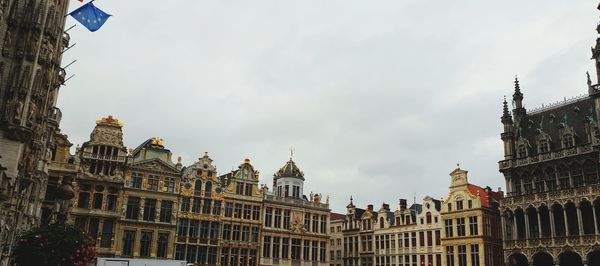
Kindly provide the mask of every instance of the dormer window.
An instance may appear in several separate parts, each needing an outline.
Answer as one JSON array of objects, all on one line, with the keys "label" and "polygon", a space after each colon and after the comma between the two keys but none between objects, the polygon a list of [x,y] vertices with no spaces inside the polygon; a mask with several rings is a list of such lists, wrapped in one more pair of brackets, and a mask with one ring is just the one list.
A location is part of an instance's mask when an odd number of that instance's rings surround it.
[{"label": "dormer window", "polygon": [[545,153],[549,152],[549,144],[548,140],[544,139],[542,140],[540,140],[538,144],[538,152],[541,153]]},{"label": "dormer window", "polygon": [[527,148],[526,144],[522,144],[518,146],[517,157],[520,158],[526,158],[527,156]]},{"label": "dormer window", "polygon": [[562,142],[563,148],[570,148],[574,147],[575,143],[573,134],[567,133],[565,134],[564,134],[562,138]]}]

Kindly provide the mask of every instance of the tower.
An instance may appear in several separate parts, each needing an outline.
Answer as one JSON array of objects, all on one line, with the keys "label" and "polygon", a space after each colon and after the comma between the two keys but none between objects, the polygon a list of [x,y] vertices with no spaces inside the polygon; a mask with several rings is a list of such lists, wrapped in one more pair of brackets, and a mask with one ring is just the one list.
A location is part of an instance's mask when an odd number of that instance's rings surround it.
[{"label": "tower", "polygon": [[513,159],[514,153],[514,130],[512,117],[509,111],[507,102],[505,97],[503,103],[503,114],[501,117],[501,121],[503,125],[504,130],[501,134],[501,138],[504,143],[504,154],[505,160]]},{"label": "tower", "polygon": [[284,166],[279,169],[274,175],[273,181],[274,185],[274,190],[277,196],[284,197],[299,198],[303,198],[303,187],[305,179],[304,174],[296,165],[290,156],[290,160],[286,162]]},{"label": "tower", "polygon": [[61,67],[61,54],[69,42],[69,37],[64,31],[65,17],[69,2],[65,0],[0,0],[0,165],[6,169],[0,180],[0,224],[7,225],[0,228],[0,249],[6,251],[0,254],[1,265],[6,264],[12,242],[18,234],[39,223],[41,213],[40,208],[44,197],[48,174],[48,165],[53,153],[52,136],[57,132],[61,116],[60,110],[55,106],[59,88],[64,81],[65,71]]}]

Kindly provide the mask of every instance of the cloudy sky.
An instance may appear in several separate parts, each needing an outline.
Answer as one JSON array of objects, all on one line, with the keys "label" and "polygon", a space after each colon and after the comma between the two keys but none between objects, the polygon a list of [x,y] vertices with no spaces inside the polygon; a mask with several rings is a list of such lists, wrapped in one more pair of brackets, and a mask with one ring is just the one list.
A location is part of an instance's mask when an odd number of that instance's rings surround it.
[{"label": "cloudy sky", "polygon": [[[373,1],[336,0],[206,1],[98,1],[95,5],[114,16],[97,32],[91,33],[80,25],[71,30],[71,43],[78,43],[64,55],[63,65],[78,59],[67,71],[75,76],[61,90],[58,106],[63,110],[62,130],[74,144],[87,140],[96,120],[110,114],[124,122],[125,145],[133,148],[151,136],[161,136],[172,153],[183,157],[184,164],[191,164],[207,150],[221,173],[229,172],[248,157],[261,172],[261,183],[271,184],[272,174],[288,160],[290,147],[294,148],[294,159],[306,175],[305,193],[320,192],[331,197],[332,210],[343,213],[351,195],[357,205],[389,203],[396,207],[399,198],[420,199],[427,195],[438,198],[446,196],[450,179],[448,175],[460,161],[461,168],[468,170],[470,183],[496,188],[506,186],[496,164],[503,156],[500,134],[501,97],[512,95],[514,75],[519,76],[527,108],[587,92],[584,72],[594,68],[590,58],[590,46],[595,42],[598,17],[596,1],[520,0],[490,1],[468,0],[459,1],[407,0]],[[71,11],[82,4],[77,1],[71,1]],[[73,18],[67,18],[67,27],[77,23]]]}]

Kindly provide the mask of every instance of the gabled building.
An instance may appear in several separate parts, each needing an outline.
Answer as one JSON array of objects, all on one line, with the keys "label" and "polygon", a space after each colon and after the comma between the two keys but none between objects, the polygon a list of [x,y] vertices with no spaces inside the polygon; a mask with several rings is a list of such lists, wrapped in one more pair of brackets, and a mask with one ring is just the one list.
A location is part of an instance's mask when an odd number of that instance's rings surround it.
[{"label": "gabled building", "polygon": [[224,196],[224,192],[221,186],[220,180],[217,175],[217,168],[212,164],[212,160],[206,152],[203,157],[199,158],[197,162],[186,168],[183,172],[183,179],[180,186],[180,195],[178,212],[176,212],[177,220],[177,232],[175,252],[175,259],[183,260],[200,265],[215,265],[219,264],[219,254]]},{"label": "gabled building", "polygon": [[344,236],[342,230],[346,218],[346,214],[332,213],[330,215],[329,233],[330,239],[329,249],[330,257],[329,255],[330,266],[343,266],[343,259],[342,255],[343,247],[343,238]]},{"label": "gabled building", "polygon": [[270,193],[264,189],[263,206],[264,211],[262,233],[262,256],[260,260],[260,265],[305,265],[324,266],[328,265],[329,236],[327,230],[329,226],[330,212],[328,200],[322,203],[322,195],[311,193],[308,198],[304,195],[304,174],[291,158],[273,175],[273,192]]},{"label": "gabled building", "polygon": [[122,134],[123,124],[111,116],[97,120],[95,127],[90,136],[90,140],[84,143],[80,148],[76,149],[76,154],[80,161],[80,170],[76,178],[75,195],[69,213],[68,220],[88,233],[96,242],[97,251],[100,256],[113,256],[117,253],[115,240],[117,223],[123,212],[121,208],[122,204],[123,188],[127,155],[127,150],[123,143]]},{"label": "gabled building", "polygon": [[174,240],[176,225],[176,206],[179,196],[181,173],[181,163],[172,163],[172,153],[164,147],[163,140],[158,138],[150,138],[130,152],[127,163],[123,191],[123,196],[120,202],[122,211],[118,224],[116,239],[116,256],[125,257],[148,258],[173,258]]},{"label": "gabled building", "polygon": [[[368,260],[364,258],[361,262],[361,255],[372,251],[372,236],[368,232],[372,232],[373,217],[372,212],[373,206],[371,205],[366,209],[358,208],[353,204],[353,198],[350,196],[350,202],[346,207],[347,211],[342,231],[343,233],[343,266],[355,266],[362,265],[362,263],[372,264],[372,259]],[[370,214],[365,215],[366,211]]]},{"label": "gabled building", "polygon": [[243,163],[239,165],[237,169],[219,177],[223,191],[224,201],[224,212],[222,216],[223,229],[221,234],[222,238],[220,244],[220,261],[221,265],[242,266],[255,266],[259,264],[259,258],[260,244],[263,191],[258,187],[259,173],[254,167],[249,159],[245,159]]},{"label": "gabled building", "polygon": [[441,217],[444,228],[441,241],[443,252],[442,260],[444,266],[499,266],[504,264],[501,255],[502,245],[499,205],[499,201],[503,199],[503,191],[493,191],[490,187],[483,188],[468,182],[467,171],[458,167],[450,173],[451,179],[450,191],[446,199],[442,200]]}]

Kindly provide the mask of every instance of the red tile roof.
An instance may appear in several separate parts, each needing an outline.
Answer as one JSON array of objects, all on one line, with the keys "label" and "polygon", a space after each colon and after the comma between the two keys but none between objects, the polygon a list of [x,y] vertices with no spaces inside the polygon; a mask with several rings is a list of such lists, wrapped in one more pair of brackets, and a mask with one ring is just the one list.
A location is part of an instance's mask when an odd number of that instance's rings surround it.
[{"label": "red tile roof", "polygon": [[468,188],[471,194],[474,195],[479,196],[481,201],[482,206],[486,207],[490,207],[490,199],[494,199],[494,200],[498,201],[504,197],[502,196],[504,196],[502,191],[495,192],[490,189],[489,196],[487,190],[476,185],[470,184],[468,184]]},{"label": "red tile roof", "polygon": [[331,212],[330,215],[330,219],[331,221],[340,220],[345,220],[346,216],[347,215]]}]

